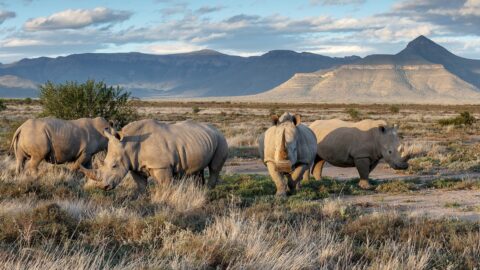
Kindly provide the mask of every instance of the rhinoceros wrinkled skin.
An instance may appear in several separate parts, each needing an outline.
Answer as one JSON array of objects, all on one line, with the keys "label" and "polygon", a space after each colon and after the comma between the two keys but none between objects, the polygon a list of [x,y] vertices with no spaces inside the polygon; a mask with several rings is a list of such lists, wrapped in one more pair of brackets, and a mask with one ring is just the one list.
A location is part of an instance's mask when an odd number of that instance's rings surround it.
[{"label": "rhinoceros wrinkled skin", "polygon": [[284,196],[289,192],[294,192],[300,182],[303,175],[313,164],[316,154],[316,139],[314,133],[306,126],[300,123],[301,119],[300,115],[292,115],[289,113],[284,113],[281,117],[275,116],[271,117],[274,125],[259,137],[259,153],[262,160],[265,164],[277,188],[276,196]]},{"label": "rhinoceros wrinkled skin", "polygon": [[385,121],[381,120],[364,120],[356,123],[344,121],[337,119],[330,120],[318,120],[314,122],[309,126],[316,136],[318,145],[317,150],[317,155],[312,172],[315,179],[320,180],[323,166],[326,161],[334,166],[343,167],[356,167],[360,176],[360,181],[359,185],[363,188],[369,188],[368,178],[370,173],[382,158],[394,169],[399,169],[403,170],[408,168],[408,157],[402,157],[400,151],[400,141],[396,127],[388,127]]},{"label": "rhinoceros wrinkled skin", "polygon": [[114,189],[129,171],[136,183],[139,191],[143,192],[147,183],[145,176],[149,175],[160,184],[170,183],[174,177],[187,175],[201,176],[203,181],[203,171],[208,166],[210,175],[208,182],[209,187],[215,187],[221,170],[228,155],[228,145],[223,135],[215,128],[207,124],[193,122],[189,120],[172,124],[163,123],[155,120],[143,120],[129,123],[119,132],[114,132],[105,131],[105,135],[108,139],[108,150],[103,166],[95,170],[83,168],[80,169],[91,179],[101,183],[101,187],[106,190]]},{"label": "rhinoceros wrinkled skin", "polygon": [[20,173],[25,165],[27,171],[35,175],[38,173],[38,166],[41,161],[45,160],[51,163],[60,164],[70,162],[74,162],[72,169],[78,169],[80,165],[91,167],[91,160],[93,155],[107,148],[107,141],[102,132],[111,125],[103,118],[98,117],[96,118],[83,118],[75,120],[65,120],[54,118],[50,118],[30,119],[23,123],[16,131],[13,137],[11,147],[16,157],[16,172]]}]

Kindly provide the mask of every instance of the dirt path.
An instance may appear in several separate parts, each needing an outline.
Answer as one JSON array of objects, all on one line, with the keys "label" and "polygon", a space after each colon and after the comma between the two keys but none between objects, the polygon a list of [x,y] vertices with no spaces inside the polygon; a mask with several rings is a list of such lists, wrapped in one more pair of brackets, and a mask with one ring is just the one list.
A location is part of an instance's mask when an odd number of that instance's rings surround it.
[{"label": "dirt path", "polygon": [[339,199],[350,204],[363,206],[368,212],[396,211],[405,213],[409,216],[414,217],[420,217],[425,216],[435,218],[447,217],[475,221],[480,221],[480,192],[477,190],[425,190],[402,194],[377,194],[361,196],[340,196]]},{"label": "dirt path", "polygon": [[[369,212],[396,211],[407,214],[408,216],[415,217],[427,216],[434,218],[440,218],[445,217],[476,221],[480,221],[480,191],[476,190],[430,190],[428,189],[399,194],[393,194],[383,193],[368,195],[340,196],[337,198],[349,204],[361,206]],[[420,179],[426,181],[437,179],[440,177],[447,179],[451,178],[480,179],[480,173],[471,173],[427,175],[411,175],[403,174],[390,168],[387,164],[381,163],[371,174],[371,179],[380,180],[397,180]],[[257,159],[246,160],[242,159],[230,160],[225,167],[225,173],[254,174],[269,174],[261,161]],[[359,177],[355,168],[339,168],[327,164],[324,169],[324,176],[332,177],[337,179],[344,180]]]},{"label": "dirt path", "polygon": [[[403,180],[412,179],[431,180],[440,177],[448,179],[449,178],[480,178],[480,173],[447,173],[424,175],[419,175],[405,174],[400,171],[393,170],[388,164],[380,163],[370,175],[370,178],[376,180]],[[228,161],[224,167],[224,173],[231,174],[237,173],[240,174],[256,174],[267,175],[268,171],[262,162],[258,159],[233,159]],[[356,168],[345,168],[335,167],[327,163],[326,164],[321,175],[341,180],[346,180],[359,177]]]}]

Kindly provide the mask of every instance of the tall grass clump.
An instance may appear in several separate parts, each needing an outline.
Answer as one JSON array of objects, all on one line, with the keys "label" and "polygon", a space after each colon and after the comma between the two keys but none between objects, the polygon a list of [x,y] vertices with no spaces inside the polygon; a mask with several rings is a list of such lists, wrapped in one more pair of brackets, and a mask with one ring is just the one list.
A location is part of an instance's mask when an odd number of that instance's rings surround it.
[{"label": "tall grass clump", "polygon": [[439,124],[443,126],[447,126],[451,125],[458,126],[463,126],[461,125],[470,126],[476,122],[476,118],[467,111],[464,111],[457,116],[452,118],[443,119],[439,120]]},{"label": "tall grass clump", "polygon": [[345,112],[349,115],[352,120],[356,121],[360,120],[361,116],[361,114],[357,109],[353,108],[347,108]]},{"label": "tall grass clump", "polygon": [[137,113],[131,102],[131,93],[125,91],[119,87],[107,86],[104,81],[97,82],[93,80],[88,80],[84,83],[79,83],[75,81],[68,81],[64,83],[56,84],[50,81],[40,86],[40,100],[43,106],[42,116],[52,116],[64,119],[76,119],[84,117],[96,117],[100,116],[110,120],[115,120],[121,127],[137,118]]}]

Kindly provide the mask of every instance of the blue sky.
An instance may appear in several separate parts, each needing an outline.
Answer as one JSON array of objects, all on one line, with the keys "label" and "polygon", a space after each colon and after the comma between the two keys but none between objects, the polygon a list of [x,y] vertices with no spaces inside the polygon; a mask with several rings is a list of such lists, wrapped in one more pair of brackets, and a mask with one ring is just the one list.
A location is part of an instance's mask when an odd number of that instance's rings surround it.
[{"label": "blue sky", "polygon": [[298,51],[307,51],[331,56],[364,55],[375,53],[397,53],[411,40],[422,33],[460,56],[480,59],[480,0],[384,0],[303,0],[291,1],[257,0],[229,1],[200,0],[194,1],[170,0],[104,1],[78,0],[0,0],[0,62],[9,63],[27,57],[54,56],[90,52],[126,52],[135,51],[160,54],[185,52],[209,48],[230,54],[245,55],[258,55],[274,49],[288,49]]}]

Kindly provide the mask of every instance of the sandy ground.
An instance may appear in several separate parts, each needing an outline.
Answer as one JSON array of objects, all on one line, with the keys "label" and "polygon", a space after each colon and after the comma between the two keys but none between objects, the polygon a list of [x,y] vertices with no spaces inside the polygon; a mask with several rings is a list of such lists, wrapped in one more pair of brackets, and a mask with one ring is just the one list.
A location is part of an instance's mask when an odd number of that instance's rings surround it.
[{"label": "sandy ground", "polygon": [[480,192],[477,190],[424,190],[401,194],[377,194],[361,196],[341,196],[337,198],[353,205],[359,205],[364,207],[373,212],[391,211],[392,210],[414,217],[424,217],[441,218],[445,217],[457,219],[476,221],[480,221]]},{"label": "sandy ground", "polygon": [[[268,174],[267,170],[263,163],[258,159],[231,159],[227,161],[224,169],[226,174],[232,174],[236,173],[241,174]],[[356,168],[343,168],[335,167],[327,163],[324,167],[323,172],[323,176],[333,177],[337,179],[349,179],[358,177],[358,173]],[[399,171],[392,170],[386,163],[380,163],[370,175],[370,179],[393,179],[405,177],[409,177],[409,175],[403,174]]]},{"label": "sandy ground", "polygon": [[[399,194],[390,194],[386,193],[369,195],[341,196],[337,198],[349,204],[362,206],[370,212],[395,211],[414,217],[419,217],[426,216],[434,218],[441,218],[446,217],[450,218],[476,221],[480,221],[480,192],[477,190],[435,190],[422,190]],[[420,179],[428,181],[439,177],[450,178],[480,179],[480,173],[468,174],[432,175],[408,175],[392,169],[385,163],[381,163],[377,167],[371,174],[371,179],[379,180],[408,179]],[[269,174],[261,161],[257,159],[234,159],[228,161],[223,172],[229,174],[237,173],[242,174]],[[355,168],[341,168],[326,164],[323,175],[343,180],[354,178],[358,178],[358,174]]]}]

